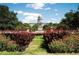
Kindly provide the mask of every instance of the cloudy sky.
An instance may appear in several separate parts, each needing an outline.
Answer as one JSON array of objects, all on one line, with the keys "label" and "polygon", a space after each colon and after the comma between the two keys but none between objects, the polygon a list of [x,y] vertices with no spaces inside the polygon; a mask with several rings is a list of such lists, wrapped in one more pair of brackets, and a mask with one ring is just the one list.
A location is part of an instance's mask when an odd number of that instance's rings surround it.
[{"label": "cloudy sky", "polygon": [[61,20],[64,16],[64,14],[72,9],[72,10],[76,10],[78,5],[79,5],[79,4],[75,3],[56,3],[58,4],[54,3],[49,3],[51,4],[47,3],[43,4],[45,3],[6,3],[8,4],[4,4],[2,5],[7,5],[10,9],[12,11],[17,12],[17,14],[18,20],[24,23],[36,23],[37,21],[37,17],[40,16],[41,16],[43,24],[44,23],[50,23],[48,22],[57,23],[61,21]]}]

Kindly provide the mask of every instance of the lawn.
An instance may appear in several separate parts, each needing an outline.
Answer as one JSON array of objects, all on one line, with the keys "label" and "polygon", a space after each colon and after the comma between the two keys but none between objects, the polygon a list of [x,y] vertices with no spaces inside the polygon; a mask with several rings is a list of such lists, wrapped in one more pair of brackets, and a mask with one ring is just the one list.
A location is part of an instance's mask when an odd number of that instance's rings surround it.
[{"label": "lawn", "polygon": [[22,52],[12,52],[2,51],[4,52],[0,52],[0,55],[22,55],[24,53]]},{"label": "lawn", "polygon": [[44,49],[40,47],[43,41],[42,36],[35,36],[35,37],[31,43],[30,44],[28,48],[27,47],[24,53],[27,54],[36,55],[41,54],[44,55],[42,54],[47,54],[46,50],[44,50]]}]

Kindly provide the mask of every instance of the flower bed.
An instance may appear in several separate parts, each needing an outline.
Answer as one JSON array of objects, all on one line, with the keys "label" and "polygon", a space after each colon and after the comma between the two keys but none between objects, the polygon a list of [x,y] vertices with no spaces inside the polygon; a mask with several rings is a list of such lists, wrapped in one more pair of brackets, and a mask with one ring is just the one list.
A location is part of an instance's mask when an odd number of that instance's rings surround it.
[{"label": "flower bed", "polygon": [[[5,39],[2,39],[2,41],[0,41],[1,42],[0,44],[2,44],[0,45],[1,46],[1,50],[3,50],[3,51],[6,50],[6,51],[24,51],[28,47],[29,43],[32,41],[33,38],[34,38],[34,34],[32,34],[31,32],[16,32],[16,33],[4,33],[3,35],[5,35],[6,37]],[[3,47],[4,46],[5,49],[2,49]],[[1,45],[3,45],[2,47]],[[3,41],[4,40],[4,41]]]},{"label": "flower bed", "polygon": [[[74,37],[73,38],[70,34],[69,37],[68,35],[65,31],[61,32],[63,31],[59,32],[52,32],[48,31],[50,32],[45,32],[45,34],[43,36],[44,40],[42,46],[44,48],[49,52],[52,53],[78,53],[79,51],[79,40]],[[66,36],[69,38],[65,39],[67,38],[63,36]]]}]

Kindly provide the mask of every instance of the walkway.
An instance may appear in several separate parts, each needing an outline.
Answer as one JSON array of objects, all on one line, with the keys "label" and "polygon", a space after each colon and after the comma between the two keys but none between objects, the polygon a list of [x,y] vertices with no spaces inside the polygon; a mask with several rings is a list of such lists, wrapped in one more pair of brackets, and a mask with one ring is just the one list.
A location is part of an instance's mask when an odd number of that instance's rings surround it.
[{"label": "walkway", "polygon": [[43,49],[39,46],[41,45],[43,41],[42,36],[35,36],[35,37],[28,47],[27,49],[26,47],[26,51],[23,53],[25,54],[38,55],[39,54],[44,55],[42,54],[47,54],[46,50]]}]

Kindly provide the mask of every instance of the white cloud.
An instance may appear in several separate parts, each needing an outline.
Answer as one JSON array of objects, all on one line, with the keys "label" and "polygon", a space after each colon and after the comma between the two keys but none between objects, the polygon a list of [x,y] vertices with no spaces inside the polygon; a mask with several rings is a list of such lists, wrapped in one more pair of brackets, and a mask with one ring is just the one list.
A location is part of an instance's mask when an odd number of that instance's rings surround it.
[{"label": "white cloud", "polygon": [[24,12],[20,10],[18,11],[14,10],[14,12],[19,14],[23,14]]},{"label": "white cloud", "polygon": [[25,18],[22,20],[20,20],[24,23],[37,23],[37,19],[39,15],[40,16],[42,17],[42,15],[38,13],[24,13]]},{"label": "white cloud", "polygon": [[58,13],[54,14],[57,16],[58,16]]},{"label": "white cloud", "polygon": [[26,7],[29,7],[34,9],[38,9],[49,10],[52,8],[48,7],[44,7],[47,5],[44,3],[34,3],[30,4],[27,4]]},{"label": "white cloud", "polygon": [[41,16],[42,18],[42,15],[38,13],[26,12],[20,10],[16,11],[15,10],[13,11],[24,16],[21,17],[25,17],[19,21],[23,22],[21,23],[36,23],[37,21],[38,16]]},{"label": "white cloud", "polygon": [[25,12],[21,11],[16,11],[17,13],[23,15],[22,17],[25,17],[19,21],[23,22],[21,23],[37,23],[37,19],[39,15],[40,16],[42,17],[42,15],[38,13]]},{"label": "white cloud", "polygon": [[43,10],[48,10],[52,9],[48,7]]},{"label": "white cloud", "polygon": [[24,16],[34,16],[39,17],[37,16],[42,16],[42,15],[38,13],[26,12],[20,10],[18,11],[14,10],[15,13],[22,14]]},{"label": "white cloud", "polygon": [[56,4],[58,3],[56,3],[49,3],[53,5]]},{"label": "white cloud", "polygon": [[36,16],[34,17],[42,16],[42,15],[38,13],[34,13],[26,12],[22,15],[27,16]]},{"label": "white cloud", "polygon": [[37,17],[33,16],[27,16],[22,20],[20,20],[24,23],[36,23],[37,21]]},{"label": "white cloud", "polygon": [[55,12],[59,11],[57,10],[59,9],[54,9]]},{"label": "white cloud", "polygon": [[27,4],[26,7],[29,7],[35,9],[44,9],[42,8],[46,5],[43,3],[34,3],[32,4]]},{"label": "white cloud", "polygon": [[52,22],[53,23],[59,23],[59,19],[54,18],[50,18],[52,19],[48,21],[48,23]]},{"label": "white cloud", "polygon": [[17,4],[15,1],[13,4]]}]

